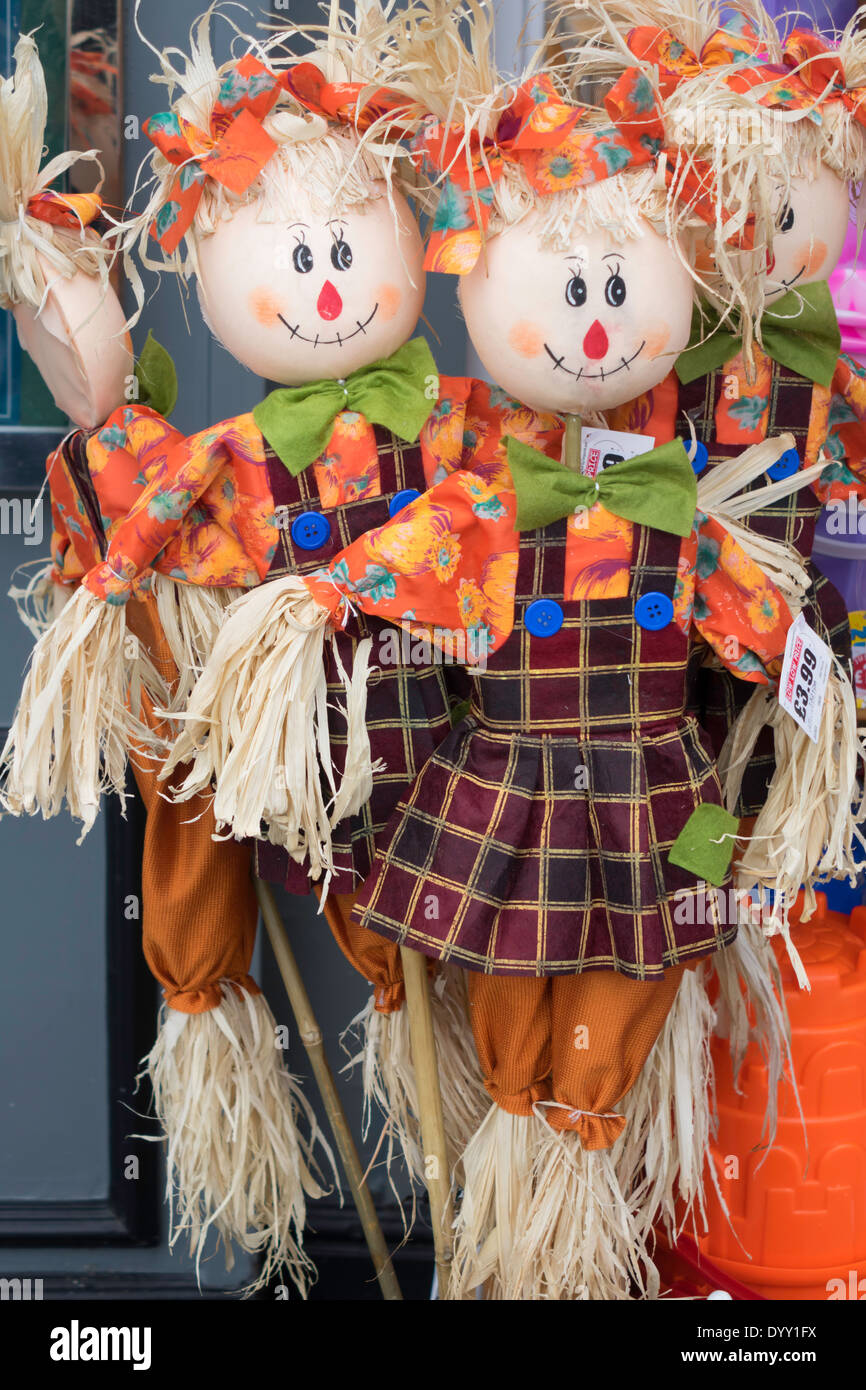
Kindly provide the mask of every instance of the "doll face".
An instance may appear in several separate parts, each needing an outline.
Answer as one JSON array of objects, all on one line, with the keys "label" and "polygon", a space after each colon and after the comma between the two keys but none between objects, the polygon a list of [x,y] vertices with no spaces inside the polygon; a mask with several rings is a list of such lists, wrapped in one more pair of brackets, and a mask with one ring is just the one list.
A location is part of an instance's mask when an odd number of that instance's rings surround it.
[{"label": "doll face", "polygon": [[43,268],[52,287],[39,316],[28,304],[15,305],[13,312],[21,346],[32,359],[48,387],[58,408],[80,428],[89,429],[103,424],[108,415],[126,400],[126,388],[133,370],[131,343],[125,328],[125,315],[112,287],[104,290],[97,279],[80,272],[68,279],[59,278],[47,262]]},{"label": "doll face", "polygon": [[771,303],[793,288],[828,278],[840,259],[851,213],[847,184],[823,164],[817,177],[811,181],[801,178],[792,179],[786,200],[783,188],[779,190],[780,207],[773,242],[773,259],[767,273],[765,297]]},{"label": "doll face", "polygon": [[304,192],[298,189],[291,217],[284,222],[257,222],[258,205],[250,204],[219,224],[214,234],[199,241],[199,297],[207,323],[232,355],[256,374],[285,386],[345,377],[359,368],[389,356],[409,338],[417,322],[424,298],[423,248],[419,231],[404,200],[396,193],[397,224],[385,194],[361,208],[327,220],[314,213]]},{"label": "doll face", "polygon": [[582,233],[565,253],[539,244],[535,214],[491,239],[474,270],[460,281],[460,298],[469,334],[482,362],[496,383],[520,401],[538,410],[579,414],[620,405],[662,381],[689,339],[693,297],[690,278],[665,240],[644,223],[642,236],[618,243],[602,231]]}]

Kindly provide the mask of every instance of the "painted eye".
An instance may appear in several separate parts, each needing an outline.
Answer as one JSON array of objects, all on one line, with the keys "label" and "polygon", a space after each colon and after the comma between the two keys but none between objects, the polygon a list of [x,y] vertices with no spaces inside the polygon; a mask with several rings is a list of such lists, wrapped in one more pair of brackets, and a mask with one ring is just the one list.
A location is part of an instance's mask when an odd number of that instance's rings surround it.
[{"label": "painted eye", "polygon": [[620,307],[624,302],[626,298],[626,285],[624,280],[619,273],[611,275],[605,286],[605,298],[607,303],[613,307]]},{"label": "painted eye", "polygon": [[330,255],[331,263],[336,270],[344,271],[349,269],[352,264],[353,257],[351,249],[348,243],[341,239],[332,244]]},{"label": "painted eye", "polygon": [[586,303],[587,295],[587,288],[585,280],[580,275],[573,275],[569,280],[566,286],[565,295],[567,302],[574,307],[581,307]]},{"label": "painted eye", "polygon": [[300,242],[295,246],[292,256],[293,265],[296,271],[303,274],[309,273],[313,269],[314,261],[311,249],[306,243]]},{"label": "painted eye", "polygon": [[790,204],[786,204],[780,215],[779,225],[778,229],[782,233],[790,231],[794,224],[794,210]]}]

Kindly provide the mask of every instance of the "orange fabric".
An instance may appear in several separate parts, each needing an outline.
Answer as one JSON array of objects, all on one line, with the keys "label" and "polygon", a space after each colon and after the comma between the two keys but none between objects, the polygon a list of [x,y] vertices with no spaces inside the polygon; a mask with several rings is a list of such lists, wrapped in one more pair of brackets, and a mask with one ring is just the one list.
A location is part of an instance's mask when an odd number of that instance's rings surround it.
[{"label": "orange fabric", "polygon": [[574,1130],[587,1150],[610,1148],[625,1126],[625,1117],[607,1114],[632,1087],[653,1046],[670,1009],[686,966],[669,969],[661,982],[636,981],[610,970],[539,979],[469,973],[468,982],[472,1026],[487,1091],[498,1105],[511,1114],[530,1115],[536,1103],[554,1101],[543,1112],[552,1128]]},{"label": "orange fabric", "polygon": [[554,1102],[573,1109],[550,1108],[545,1115],[552,1127],[576,1131],[587,1150],[609,1148],[625,1128],[625,1117],[607,1114],[633,1086],[655,1042],[675,998],[685,966],[670,968],[660,981],[638,981],[612,971],[595,971],[573,976],[559,976],[552,978],[552,1091]]},{"label": "orange fabric", "polygon": [[[328,893],[323,912],[336,942],[351,965],[373,986],[375,993],[374,1004],[376,1011],[386,1015],[399,1011],[403,1003],[405,995],[399,945],[353,922],[351,914],[356,895]],[[315,883],[314,890],[321,899],[321,886]]]},{"label": "orange fabric", "polygon": [[[217,1006],[221,1000],[220,980],[228,979],[258,994],[259,988],[248,973],[254,945],[258,912],[253,882],[250,846],[230,840],[214,842],[215,823],[208,799],[202,796],[178,805],[166,799],[165,786],[157,781],[158,766],[132,751],[132,768],[147,811],[142,871],[142,943],[148,966],[164,989],[167,1004],[183,1013],[199,1014]],[[155,601],[149,597],[129,601],[126,612],[128,626],[170,680],[175,670],[156,617]],[[152,710],[143,712],[152,728],[159,724]],[[179,767],[176,780],[182,780],[185,770]]]},{"label": "orange fabric", "polygon": [[550,1072],[551,1004],[550,980],[545,978],[511,977],[468,972],[468,990],[471,1023],[486,1089],[496,1103],[509,1114],[530,1115],[536,1102],[551,1098],[547,1078]]}]

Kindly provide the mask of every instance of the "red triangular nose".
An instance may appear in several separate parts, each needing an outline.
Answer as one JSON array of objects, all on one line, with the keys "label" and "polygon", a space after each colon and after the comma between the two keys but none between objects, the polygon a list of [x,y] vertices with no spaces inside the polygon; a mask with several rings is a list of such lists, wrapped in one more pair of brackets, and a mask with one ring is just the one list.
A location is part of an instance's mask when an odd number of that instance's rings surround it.
[{"label": "red triangular nose", "polygon": [[597,360],[605,357],[609,349],[609,341],[605,330],[601,323],[596,320],[592,324],[583,341],[583,352],[586,357]]},{"label": "red triangular nose", "polygon": [[342,300],[337,289],[330,281],[325,281],[317,301],[317,309],[320,316],[327,321],[332,321],[339,317],[343,308]]}]

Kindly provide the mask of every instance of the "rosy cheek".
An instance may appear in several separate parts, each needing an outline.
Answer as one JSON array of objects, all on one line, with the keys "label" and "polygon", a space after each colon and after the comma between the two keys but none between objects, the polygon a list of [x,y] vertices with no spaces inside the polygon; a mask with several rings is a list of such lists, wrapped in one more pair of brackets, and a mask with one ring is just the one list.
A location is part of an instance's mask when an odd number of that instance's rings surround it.
[{"label": "rosy cheek", "polygon": [[376,292],[376,299],[379,309],[379,316],[386,321],[392,320],[400,309],[403,299],[403,292],[394,284],[382,284]]},{"label": "rosy cheek", "polygon": [[263,326],[268,327],[274,326],[278,321],[283,305],[273,294],[269,289],[262,287],[252,291],[248,299],[249,309],[254,319]]},{"label": "rosy cheek", "polygon": [[526,321],[520,321],[512,326],[508,336],[509,343],[512,348],[519,356],[529,359],[539,356],[543,350],[544,344],[543,334],[538,326]]},{"label": "rosy cheek", "polygon": [[812,276],[820,270],[826,259],[828,250],[826,243],[822,241],[813,239],[801,250],[800,263],[804,265],[806,274]]},{"label": "rosy cheek", "polygon": [[671,335],[670,325],[663,324],[647,336],[644,349],[647,356],[651,359],[655,359],[664,352],[667,347]]}]

